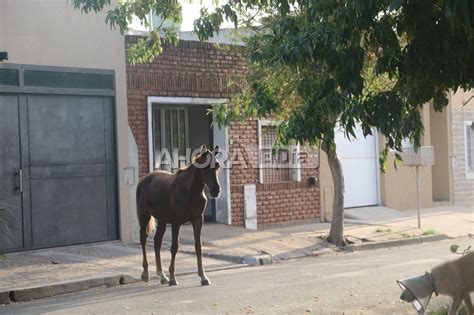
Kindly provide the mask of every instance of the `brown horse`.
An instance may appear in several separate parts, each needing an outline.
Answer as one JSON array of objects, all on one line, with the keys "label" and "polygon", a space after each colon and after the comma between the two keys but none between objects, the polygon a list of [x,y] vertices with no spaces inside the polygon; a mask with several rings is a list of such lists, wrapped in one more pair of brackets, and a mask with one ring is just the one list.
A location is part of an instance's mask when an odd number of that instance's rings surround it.
[{"label": "brown horse", "polygon": [[[215,198],[219,195],[220,189],[218,178],[218,173],[220,166],[215,156],[220,152],[217,145],[212,152],[203,144],[200,153],[196,155],[191,164],[180,169],[174,174],[162,171],[155,171],[141,178],[137,187],[137,211],[140,228],[140,239],[143,255],[143,272],[141,277],[145,281],[149,281],[148,264],[146,253],[146,246],[147,236],[151,234],[157,225],[157,229],[154,239],[154,245],[157,271],[161,284],[177,285],[178,283],[175,277],[175,259],[178,249],[178,238],[180,226],[185,223],[191,222],[193,227],[198,269],[198,274],[201,279],[201,285],[209,285],[210,282],[205,273],[202,264],[202,256],[201,231],[207,199],[203,190],[204,184],[208,186],[211,196]],[[165,275],[162,269],[160,253],[161,246],[167,223],[171,224],[172,230],[171,261],[169,269],[170,279]]]}]

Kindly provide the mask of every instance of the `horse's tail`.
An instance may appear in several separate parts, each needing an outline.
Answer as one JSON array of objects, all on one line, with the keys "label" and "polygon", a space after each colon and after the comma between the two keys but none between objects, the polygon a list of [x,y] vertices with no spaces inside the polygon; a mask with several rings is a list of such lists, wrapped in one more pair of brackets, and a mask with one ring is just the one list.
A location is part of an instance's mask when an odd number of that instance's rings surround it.
[{"label": "horse's tail", "polygon": [[[146,210],[145,209],[144,192],[145,192],[147,187],[150,180],[149,176],[144,176],[146,177],[141,178],[137,186],[136,195],[137,215],[139,219],[139,221],[143,214],[141,213]],[[150,218],[146,226],[146,235],[149,235],[155,230],[156,226],[156,219],[152,216],[150,216]],[[145,222],[141,222],[143,223],[139,223],[144,225]]]},{"label": "horse's tail", "polygon": [[146,233],[147,235],[151,235],[151,233],[155,230],[156,226],[156,219],[152,216],[151,216],[146,228]]}]

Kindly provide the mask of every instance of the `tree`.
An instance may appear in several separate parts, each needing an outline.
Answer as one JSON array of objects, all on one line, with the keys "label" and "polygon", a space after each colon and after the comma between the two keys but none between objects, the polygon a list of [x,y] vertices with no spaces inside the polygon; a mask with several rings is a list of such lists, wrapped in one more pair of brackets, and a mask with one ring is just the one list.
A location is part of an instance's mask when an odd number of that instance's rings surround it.
[{"label": "tree", "polygon": [[[355,137],[354,128],[359,124],[367,137],[375,127],[386,139],[386,145],[380,156],[381,164],[384,170],[389,151],[394,149],[397,160],[401,160],[402,140],[409,138],[417,149],[424,131],[420,111],[430,101],[438,112],[447,105],[447,90],[470,89],[474,84],[474,38],[473,28],[474,4],[467,0],[438,0],[428,1],[382,0],[230,0],[211,13],[204,9],[194,27],[201,40],[206,40],[217,31],[224,20],[231,20],[236,27],[243,24],[251,29],[246,39],[249,61],[252,72],[232,106],[216,109],[219,123],[228,123],[241,117],[274,115],[279,118],[278,135],[280,142],[298,141],[318,145],[327,153],[335,188],[334,208],[329,240],[338,246],[343,245],[344,187],[343,175],[334,140],[334,130],[337,124],[343,128],[348,137]],[[110,25],[120,27],[122,32],[126,30],[128,20],[135,14],[146,24],[145,16],[151,10],[164,18],[180,22],[180,6],[177,1],[152,0],[125,2],[109,12],[107,20]],[[161,30],[159,26],[128,52],[132,62],[148,62],[161,52],[160,31],[164,31],[167,42],[176,43],[176,33],[172,30]],[[73,0],[75,6],[86,12],[100,9],[111,0]]]}]

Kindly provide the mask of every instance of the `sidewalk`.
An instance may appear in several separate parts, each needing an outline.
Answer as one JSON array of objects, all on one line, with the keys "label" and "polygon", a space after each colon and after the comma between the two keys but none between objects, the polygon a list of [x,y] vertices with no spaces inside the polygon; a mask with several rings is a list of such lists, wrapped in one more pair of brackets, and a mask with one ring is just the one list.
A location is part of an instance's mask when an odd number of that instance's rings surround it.
[{"label": "sidewalk", "polygon": [[[81,290],[96,286],[109,286],[139,281],[141,270],[141,250],[139,244],[124,244],[117,241],[113,242],[71,246],[6,254],[6,258],[0,258],[0,304],[15,301],[25,300]],[[260,231],[251,231],[241,228],[217,224],[207,224],[203,227],[204,265],[207,271],[270,263],[277,261],[308,256],[334,253],[340,250],[323,240],[330,227],[329,222],[269,229]],[[348,240],[355,243],[347,247],[353,250],[396,246],[416,242],[433,241],[448,237],[454,238],[467,236],[474,233],[474,209],[448,206],[422,210],[422,229],[417,229],[416,211],[406,211],[400,212],[381,207],[351,209],[346,211],[345,234]],[[181,228],[180,239],[180,249],[176,261],[177,275],[196,272],[196,264],[192,226],[187,224]],[[170,228],[168,228],[162,248],[163,265],[167,269],[169,264]],[[150,275],[154,275],[155,267],[152,237],[148,242],[148,253]],[[196,277],[196,284],[200,280]]]}]

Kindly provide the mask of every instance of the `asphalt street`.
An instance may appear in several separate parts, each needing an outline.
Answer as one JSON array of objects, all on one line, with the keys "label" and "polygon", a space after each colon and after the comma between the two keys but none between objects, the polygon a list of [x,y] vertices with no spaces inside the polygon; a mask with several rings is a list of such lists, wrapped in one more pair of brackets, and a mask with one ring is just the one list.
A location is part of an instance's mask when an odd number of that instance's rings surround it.
[{"label": "asphalt street", "polygon": [[[339,314],[343,311],[347,314],[414,314],[412,306],[399,300],[400,290],[396,283],[397,279],[419,275],[447,259],[457,258],[449,250],[450,244],[458,244],[463,248],[473,244],[472,238],[459,239],[394,248],[300,259],[269,265],[212,272],[207,274],[212,282],[211,286],[201,287],[197,275],[179,277],[180,286],[172,287],[161,285],[156,281],[145,283],[139,283],[110,288],[100,288],[83,292],[23,303],[17,303],[0,307],[0,314],[118,314],[215,313],[248,314],[254,313]],[[449,302],[448,298],[439,296],[432,299],[429,309]]]}]

